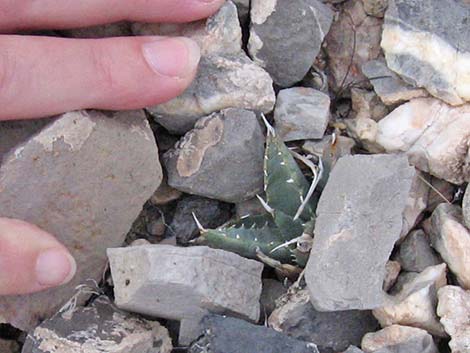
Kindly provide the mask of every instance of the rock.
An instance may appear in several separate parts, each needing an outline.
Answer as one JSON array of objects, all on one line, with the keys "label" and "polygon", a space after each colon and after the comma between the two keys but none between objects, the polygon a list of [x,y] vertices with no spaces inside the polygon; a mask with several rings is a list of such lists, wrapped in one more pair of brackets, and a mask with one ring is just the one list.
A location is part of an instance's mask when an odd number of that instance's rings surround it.
[{"label": "rock", "polygon": [[466,226],[470,229],[470,187],[468,186],[467,186],[465,194],[463,201],[462,207],[463,211],[463,215]]},{"label": "rock", "polygon": [[370,81],[374,87],[374,89],[384,104],[389,105],[396,105],[415,98],[425,97],[428,95],[426,90],[420,88],[416,88],[413,86],[408,84],[386,66],[385,62],[381,60],[373,60],[366,63],[362,67],[362,71]]},{"label": "rock", "polygon": [[426,211],[430,213],[434,211],[437,206],[443,202],[452,202],[457,189],[455,185],[450,183],[446,181],[435,177],[431,177],[430,182],[432,186],[430,189],[428,204]]},{"label": "rock", "polygon": [[421,272],[428,267],[437,265],[442,262],[431,247],[429,237],[421,230],[417,230],[410,233],[400,245],[395,259],[400,263],[403,270],[411,272]]},{"label": "rock", "polygon": [[387,292],[394,286],[399,276],[401,270],[401,266],[399,262],[395,261],[388,261],[385,266],[385,275],[383,283],[383,289],[386,293]]},{"label": "rock", "polygon": [[381,52],[380,45],[382,20],[374,17],[368,16],[365,11],[362,0],[349,0],[344,5],[336,20],[331,27],[330,31],[325,39],[325,48],[328,58],[330,74],[330,87],[335,91],[343,91],[352,84],[364,87],[367,82],[366,77],[362,74],[361,67],[366,62],[378,58]]},{"label": "rock", "polygon": [[244,54],[225,54],[208,56],[201,59],[197,76],[188,89],[180,96],[168,102],[147,109],[157,122],[174,134],[183,134],[192,129],[197,120],[202,117],[227,108],[240,108],[268,113],[274,109],[275,97],[271,79],[267,72],[254,63]]},{"label": "rock", "polygon": [[416,171],[412,182],[411,191],[410,189],[407,205],[403,214],[403,226],[400,238],[400,240],[404,239],[415,226],[418,222],[422,213],[426,210],[428,202],[430,190],[429,183],[427,180],[427,176],[420,172]]},{"label": "rock", "polygon": [[18,145],[22,143],[35,134],[39,132],[47,125],[52,121],[49,119],[39,119],[35,120],[28,120],[8,121],[4,121],[0,122],[0,165],[2,160],[10,150],[15,148]]},{"label": "rock", "polygon": [[362,337],[368,332],[376,330],[378,326],[377,322],[372,315],[370,311],[350,311],[322,312],[315,310],[311,304],[309,292],[306,290],[301,290],[290,296],[286,302],[275,310],[271,315],[268,321],[269,326],[278,331],[295,338],[301,340],[315,343],[321,353],[332,353],[346,350],[349,345],[356,345],[360,344]]},{"label": "rock", "polygon": [[416,170],[408,165],[406,157],[401,155],[356,155],[341,158],[337,163],[323,192],[318,205],[314,239],[310,257],[306,268],[305,277],[311,296],[312,302],[316,309],[323,311],[358,310],[372,309],[385,304],[385,294],[382,289],[386,263],[403,228],[403,216]]},{"label": "rock", "polygon": [[364,353],[363,351],[358,348],[354,346],[350,346],[344,353]]},{"label": "rock", "polygon": [[328,95],[314,89],[301,87],[295,87],[293,88],[281,90],[278,95],[274,112],[275,128],[276,133],[285,141],[308,139],[321,139],[323,136],[327,127],[330,116],[330,99]]},{"label": "rock", "polygon": [[117,22],[119,23],[114,23],[83,28],[72,29],[66,30],[61,30],[62,34],[67,37],[78,38],[107,38],[125,36],[132,36],[131,25],[126,22]]},{"label": "rock", "polygon": [[363,0],[364,10],[367,14],[368,15],[380,18],[383,18],[388,5],[388,0]]},{"label": "rock", "polygon": [[105,297],[98,297],[90,307],[82,307],[58,313],[35,328],[33,332],[28,335],[22,353],[59,353],[63,352],[73,353],[77,352],[96,353],[108,352],[123,353],[170,353],[172,349],[171,340],[166,329],[157,322],[147,321],[115,309],[111,302]]},{"label": "rock", "polygon": [[377,122],[387,115],[389,114],[389,110],[384,104],[374,91],[371,91],[359,88],[351,88],[351,94],[352,108],[354,115],[352,116],[356,119],[371,119]]},{"label": "rock", "polygon": [[446,275],[446,265],[442,264],[433,267],[429,267],[409,282],[403,284],[402,290],[396,295],[390,299],[386,305],[380,308],[373,310],[373,313],[383,327],[389,326],[395,324],[415,327],[423,329],[434,335],[444,337],[446,336],[445,332],[436,315],[437,297],[437,290],[447,284]]},{"label": "rock", "polygon": [[231,209],[230,205],[218,201],[197,196],[187,196],[178,201],[176,208],[175,213],[167,231],[167,237],[175,234],[179,244],[186,244],[197,235],[199,234],[199,230],[193,217],[193,213],[204,228],[213,229],[227,222],[231,217]]},{"label": "rock", "polygon": [[173,188],[168,185],[166,176],[164,177],[159,187],[152,196],[149,201],[154,205],[158,206],[165,205],[180,198],[182,196],[182,192]]},{"label": "rock", "polygon": [[168,176],[169,185],[179,190],[189,193],[228,202],[238,202],[249,199],[261,191],[263,187],[264,136],[260,125],[254,113],[245,110],[235,109],[228,109],[203,118],[198,121],[194,129],[186,134],[179,142],[175,149],[169,151],[163,156]]},{"label": "rock", "polygon": [[467,34],[468,28],[468,16],[470,9],[470,2],[457,0],[435,0],[429,1],[389,0],[389,5],[386,13],[381,45],[384,51],[388,67],[400,75],[403,79],[417,87],[424,87],[434,96],[452,105],[459,105],[470,100],[470,92],[469,88],[470,78],[470,39]]},{"label": "rock", "polygon": [[20,351],[19,345],[15,341],[3,339],[0,339],[0,352],[5,353],[19,353]]},{"label": "rock", "polygon": [[250,0],[233,0],[237,7],[238,11],[239,18],[241,23],[244,23],[249,20],[250,6]]},{"label": "rock", "polygon": [[163,236],[166,230],[166,227],[164,219],[160,216],[159,218],[151,220],[146,226],[147,233],[151,235],[152,236],[159,237]]},{"label": "rock", "polygon": [[470,338],[469,334],[470,330],[470,293],[457,286],[445,286],[438,291],[438,301],[437,314],[441,317],[441,321],[446,331],[451,337],[449,345],[453,353],[463,353],[468,352],[468,348],[470,345]]},{"label": "rock", "polygon": [[[56,236],[70,251],[76,260],[78,268],[74,279],[65,286],[29,295],[0,297],[0,321],[7,322],[20,329],[28,330],[36,326],[43,319],[50,317],[74,294],[76,286],[88,279],[101,280],[107,261],[105,248],[120,246],[145,202],[157,188],[162,178],[161,168],[158,159],[158,152],[153,135],[143,111],[111,113],[77,111],[64,114],[52,120],[34,135],[30,136],[4,156],[0,171],[0,214],[5,217],[18,218],[36,225]],[[10,133],[9,129],[4,130],[0,123],[0,142]]]},{"label": "rock", "polygon": [[126,310],[152,316],[185,322],[184,334],[180,333],[180,344],[188,343],[199,335],[197,331],[197,321],[208,312],[233,315],[257,322],[260,314],[261,276],[263,265],[259,262],[243,258],[233,253],[204,247],[195,247],[183,248],[164,245],[144,246],[108,249],[108,254],[114,286],[115,301],[117,306]]},{"label": "rock", "polygon": [[344,121],[347,129],[348,134],[363,146],[367,151],[374,153],[383,153],[383,148],[376,143],[377,138],[378,128],[377,122],[369,118],[364,118],[360,117],[355,119],[348,119]]},{"label": "rock", "polygon": [[261,308],[261,313],[268,317],[274,310],[276,306],[276,301],[281,297],[287,292],[287,288],[280,282],[276,280],[267,278],[262,280],[263,286],[260,300]]},{"label": "rock", "polygon": [[431,232],[430,236],[432,245],[439,253],[442,258],[448,265],[450,270],[455,274],[460,285],[466,289],[470,289],[470,268],[468,265],[470,262],[470,232],[462,223],[462,211],[459,206],[442,203],[435,210],[432,215],[431,222]]},{"label": "rock", "polygon": [[302,80],[309,70],[320,50],[324,38],[330,28],[333,18],[333,11],[318,0],[291,0],[288,6],[283,6],[283,2],[275,0],[251,0],[251,16],[250,37],[248,45],[249,52],[254,61],[267,70],[273,78],[274,82],[281,87],[288,87]]},{"label": "rock", "polygon": [[202,322],[204,327],[204,335],[195,342],[189,349],[189,353],[245,353],[249,352],[264,353],[319,353],[315,345],[316,344],[300,341],[277,332],[267,327],[254,325],[238,319],[225,317],[215,315],[211,315],[204,318]]},{"label": "rock", "polygon": [[132,32],[136,35],[140,35],[183,36],[188,37],[197,42],[201,49],[201,55],[206,56],[216,54],[236,54],[241,52],[242,40],[242,34],[238,18],[237,9],[232,1],[227,1],[215,14],[207,19],[188,23],[169,24],[167,23],[162,24],[150,23],[134,23],[132,26]]},{"label": "rock", "polygon": [[366,353],[439,353],[431,335],[425,331],[420,329],[406,326],[393,325],[374,333],[369,333],[365,335],[362,341],[362,350]]},{"label": "rock", "polygon": [[470,157],[469,149],[465,147],[468,142],[468,131],[470,131],[470,104],[459,107],[452,107],[438,100],[431,98],[420,98],[411,101],[400,106],[378,123],[377,142],[389,153],[405,152],[408,156],[411,164],[419,169],[437,177],[455,184],[461,184],[470,180],[470,165],[468,161]]}]

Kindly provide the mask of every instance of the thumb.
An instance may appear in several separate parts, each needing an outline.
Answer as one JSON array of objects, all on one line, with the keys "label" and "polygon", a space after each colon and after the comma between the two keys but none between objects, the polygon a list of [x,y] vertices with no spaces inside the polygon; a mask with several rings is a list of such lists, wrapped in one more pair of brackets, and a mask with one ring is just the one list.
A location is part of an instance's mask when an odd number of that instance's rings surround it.
[{"label": "thumb", "polygon": [[0,295],[24,294],[39,291],[64,284],[70,281],[74,276],[76,269],[75,261],[66,248],[62,245],[51,235],[35,226],[19,220],[4,218],[0,218]]}]

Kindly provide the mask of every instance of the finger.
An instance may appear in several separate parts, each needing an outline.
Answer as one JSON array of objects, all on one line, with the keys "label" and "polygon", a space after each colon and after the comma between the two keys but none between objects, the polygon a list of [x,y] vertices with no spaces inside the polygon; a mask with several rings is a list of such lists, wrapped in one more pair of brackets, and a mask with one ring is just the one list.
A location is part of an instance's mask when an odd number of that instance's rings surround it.
[{"label": "finger", "polygon": [[139,22],[182,22],[193,21],[207,17],[214,13],[225,0],[116,0],[112,1],[106,0],[43,0],[39,1],[23,0],[0,0],[0,30],[27,29],[42,29],[51,28],[56,29],[81,27],[127,20]]},{"label": "finger", "polygon": [[71,39],[44,37],[14,36],[0,36],[0,120],[16,119],[49,116],[67,111],[90,108],[116,110],[136,109],[164,102],[182,93],[194,78],[200,56],[199,48],[195,42],[186,38],[132,37],[101,39]]},{"label": "finger", "polygon": [[24,294],[42,290],[69,282],[74,276],[76,269],[75,261],[65,247],[58,242],[53,236],[30,224],[17,220],[4,218],[0,218],[0,295]]}]

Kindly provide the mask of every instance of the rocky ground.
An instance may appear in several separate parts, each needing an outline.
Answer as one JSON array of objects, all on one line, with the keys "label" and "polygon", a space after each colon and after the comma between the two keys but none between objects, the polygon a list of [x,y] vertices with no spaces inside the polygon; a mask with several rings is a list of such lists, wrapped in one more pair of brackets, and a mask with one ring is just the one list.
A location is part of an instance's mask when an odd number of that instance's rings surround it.
[{"label": "rocky ground", "polygon": [[[197,79],[183,95],[162,105],[131,112],[78,111],[41,121],[0,123],[0,215],[27,220],[58,236],[74,255],[79,266],[75,279],[66,286],[34,295],[0,297],[0,353],[163,353],[178,352],[201,353],[470,353],[470,191],[465,190],[470,178],[470,2],[463,0],[250,0],[228,1],[219,12],[207,20],[188,24],[120,24],[48,34],[72,37],[95,37],[156,34],[190,36],[200,44],[203,55]],[[310,183],[317,185],[310,199]],[[264,116],[275,128],[266,128]]]}]

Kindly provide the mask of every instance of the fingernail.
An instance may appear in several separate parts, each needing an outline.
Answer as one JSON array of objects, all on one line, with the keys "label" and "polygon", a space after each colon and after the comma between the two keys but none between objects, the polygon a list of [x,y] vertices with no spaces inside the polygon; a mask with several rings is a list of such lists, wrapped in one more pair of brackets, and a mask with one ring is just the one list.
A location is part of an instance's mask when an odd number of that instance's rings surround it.
[{"label": "fingernail", "polygon": [[58,286],[69,282],[75,274],[76,270],[76,263],[72,256],[67,252],[61,249],[49,249],[40,253],[36,261],[36,279],[39,284],[43,286]]},{"label": "fingernail", "polygon": [[181,37],[176,38],[167,38],[145,43],[143,45],[143,55],[150,67],[157,73],[164,76],[183,78],[193,73],[196,69],[199,63],[200,57],[200,49],[196,42],[187,38]]}]

